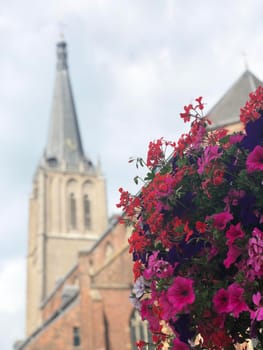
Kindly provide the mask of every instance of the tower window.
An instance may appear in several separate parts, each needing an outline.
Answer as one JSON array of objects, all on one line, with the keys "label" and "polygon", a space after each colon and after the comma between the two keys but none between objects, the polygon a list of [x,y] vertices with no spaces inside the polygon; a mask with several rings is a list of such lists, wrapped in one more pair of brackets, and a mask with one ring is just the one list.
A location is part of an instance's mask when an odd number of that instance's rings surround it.
[{"label": "tower window", "polygon": [[88,197],[88,195],[85,195],[83,200],[84,214],[84,225],[85,229],[90,229],[91,227],[91,218],[90,205],[90,201]]},{"label": "tower window", "polygon": [[77,225],[76,210],[76,201],[75,197],[73,193],[70,193],[69,203],[70,219],[70,229],[76,229]]},{"label": "tower window", "polygon": [[80,334],[79,327],[73,327],[73,346],[80,346],[81,343],[80,338]]},{"label": "tower window", "polygon": [[53,157],[51,157],[47,159],[47,161],[49,166],[54,168],[55,167],[59,164],[58,163],[57,158]]}]

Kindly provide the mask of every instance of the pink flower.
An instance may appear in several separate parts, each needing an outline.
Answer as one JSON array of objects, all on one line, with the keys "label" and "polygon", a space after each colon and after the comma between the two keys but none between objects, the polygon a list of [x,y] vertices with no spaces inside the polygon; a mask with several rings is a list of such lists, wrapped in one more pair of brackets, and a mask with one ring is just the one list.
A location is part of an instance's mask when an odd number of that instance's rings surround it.
[{"label": "pink flower", "polygon": [[234,283],[228,287],[229,299],[229,308],[231,313],[233,313],[234,317],[238,318],[240,313],[244,311],[248,311],[249,309],[247,305],[244,300],[243,296],[244,292],[244,289],[240,287],[237,283]]},{"label": "pink flower", "polygon": [[260,303],[262,297],[261,296],[260,292],[258,292],[252,296],[253,303],[258,307],[256,310],[257,311],[251,311],[250,314],[252,320],[262,321],[263,319],[263,305],[261,304]]},{"label": "pink flower", "polygon": [[240,313],[244,311],[248,311],[249,309],[243,298],[244,290],[244,289],[240,287],[237,283],[234,283],[229,286],[227,290],[223,289],[220,289],[215,295],[213,299],[214,307],[217,313],[232,313],[234,317],[238,318]]},{"label": "pink flower", "polygon": [[235,134],[231,135],[229,139],[229,143],[233,145],[233,144],[240,143],[243,139],[245,135],[239,134]]},{"label": "pink flower", "polygon": [[247,171],[250,172],[259,171],[263,171],[263,147],[259,145],[258,144],[248,156],[246,162]]},{"label": "pink flower", "polygon": [[213,300],[214,308],[217,313],[222,313],[229,312],[229,296],[228,292],[224,289],[223,288],[219,290],[218,290],[216,294],[214,295]]},{"label": "pink flower", "polygon": [[189,350],[189,345],[184,342],[181,341],[177,338],[175,338],[173,344],[172,350]]},{"label": "pink flower", "polygon": [[201,175],[205,170],[205,168],[211,161],[220,157],[222,153],[218,152],[219,148],[219,146],[215,145],[213,146],[207,146],[204,151],[204,153],[202,157],[198,159],[198,168],[197,172]]},{"label": "pink flower", "polygon": [[252,233],[252,238],[249,239],[248,248],[248,250],[249,258],[247,262],[252,268],[255,276],[259,277],[259,278],[263,276],[263,232],[258,229],[259,228],[254,228],[254,229]]},{"label": "pink flower", "polygon": [[159,251],[155,251],[149,258],[148,264],[148,268],[143,272],[143,277],[147,280],[148,280],[152,278],[164,278],[171,277],[173,274],[174,268],[166,261],[158,259]]},{"label": "pink flower", "polygon": [[163,320],[168,321],[173,318],[175,318],[175,315],[173,310],[173,306],[169,301],[167,297],[167,295],[165,291],[163,291],[159,299],[159,303],[161,311],[160,313]]},{"label": "pink flower", "polygon": [[260,305],[261,297],[261,296],[260,292],[258,292],[252,296],[253,303],[257,306],[258,306]]},{"label": "pink flower", "polygon": [[236,225],[230,225],[230,227],[226,232],[226,236],[228,240],[227,244],[233,244],[234,241],[238,238],[242,238],[244,237],[244,233],[241,228],[241,224],[239,223]]},{"label": "pink flower", "polygon": [[214,221],[213,220],[214,227],[220,230],[224,230],[228,222],[232,220],[233,219],[233,215],[229,212],[223,212],[215,214],[211,217],[213,217]]},{"label": "pink flower", "polygon": [[173,305],[174,310],[175,314],[176,312],[180,312],[195,301],[195,296],[193,288],[193,280],[179,276],[174,279],[172,286],[168,289],[167,294],[168,301]]},{"label": "pink flower", "polygon": [[226,259],[224,261],[224,266],[227,268],[229,268],[237,259],[241,254],[241,249],[235,245],[231,245],[229,248]]},{"label": "pink flower", "polygon": [[205,127],[201,125],[199,125],[197,132],[193,141],[193,149],[194,149],[198,150],[201,144],[203,143],[204,137],[205,136],[207,131]]}]

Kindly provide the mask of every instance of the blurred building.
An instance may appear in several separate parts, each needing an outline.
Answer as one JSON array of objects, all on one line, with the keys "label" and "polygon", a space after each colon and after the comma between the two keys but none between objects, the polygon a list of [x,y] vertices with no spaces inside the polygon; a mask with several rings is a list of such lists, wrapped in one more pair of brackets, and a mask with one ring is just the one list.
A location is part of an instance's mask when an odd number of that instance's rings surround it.
[{"label": "blurred building", "polygon": [[[84,153],[78,123],[69,75],[67,57],[67,44],[61,40],[57,45],[57,60],[56,75],[49,131],[46,147],[34,177],[29,209],[29,223],[27,271],[26,339],[16,343],[14,349],[21,350],[104,350],[136,349],[135,340],[143,339],[147,340],[148,333],[147,328],[129,302],[129,297],[133,281],[131,258],[128,252],[128,242],[129,230],[118,222],[118,218],[113,218],[108,222],[107,214],[105,182],[99,164],[95,165]],[[262,83],[247,69],[238,80],[209,112],[214,128],[225,127],[232,131],[240,129],[239,110],[245,103],[249,93]]]},{"label": "blurred building", "polygon": [[246,69],[236,82],[232,85],[210,111],[208,114],[208,116],[212,123],[211,128],[215,129],[223,127],[229,130],[229,132],[238,131],[242,130],[242,125],[239,119],[240,112],[240,108],[244,106],[249,97],[249,94],[253,91],[255,91],[258,86],[263,84],[250,70]]},{"label": "blurred building", "polygon": [[130,349],[134,348],[135,331],[139,339],[143,331],[142,324],[129,301],[132,282],[131,261],[128,253],[127,230],[124,225],[119,224],[118,218],[114,218],[109,222],[107,216],[105,181],[99,164],[95,165],[84,155],[69,75],[67,57],[67,44],[61,40],[57,45],[57,61],[56,74],[49,131],[46,147],[34,177],[29,209],[29,225],[27,267],[26,324],[26,339],[15,344],[15,349],[42,350],[83,350],[109,350]]}]

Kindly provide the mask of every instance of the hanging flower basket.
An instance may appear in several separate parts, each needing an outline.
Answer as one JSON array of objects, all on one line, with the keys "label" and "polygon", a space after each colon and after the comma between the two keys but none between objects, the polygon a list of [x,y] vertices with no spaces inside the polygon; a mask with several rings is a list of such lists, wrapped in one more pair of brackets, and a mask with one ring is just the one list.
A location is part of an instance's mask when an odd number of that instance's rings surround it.
[{"label": "hanging flower basket", "polygon": [[[185,106],[181,117],[187,122],[191,122],[190,133],[182,135],[176,143],[160,139],[150,143],[147,160],[139,158],[134,159],[137,166],[146,166],[148,171],[139,195],[133,196],[122,189],[118,206],[123,208],[127,222],[133,225],[133,233],[129,239],[130,249],[134,262],[133,269],[135,282],[131,300],[140,312],[142,319],[148,321],[155,349],[187,350],[192,349],[226,350],[235,349],[236,344],[245,342],[248,338],[255,339],[254,349],[263,349],[263,157],[263,88],[259,87],[241,111],[241,120],[244,124],[245,131],[228,135],[224,129],[212,131],[208,128],[209,122],[203,115],[204,106],[201,97],[195,100],[195,105]],[[142,340],[137,345],[140,350],[149,345]]]}]

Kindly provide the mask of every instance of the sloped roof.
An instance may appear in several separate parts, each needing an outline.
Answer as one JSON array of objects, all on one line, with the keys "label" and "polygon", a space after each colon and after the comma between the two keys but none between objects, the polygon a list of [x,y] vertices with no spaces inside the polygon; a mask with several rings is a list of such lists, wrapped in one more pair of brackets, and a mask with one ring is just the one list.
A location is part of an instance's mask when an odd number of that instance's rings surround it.
[{"label": "sloped roof", "polygon": [[70,81],[67,60],[67,44],[63,41],[57,42],[57,64],[55,84],[52,105],[48,138],[44,157],[45,165],[58,169],[63,167],[63,170],[78,170],[81,162],[86,168],[92,167],[91,162],[86,159],[83,150],[78,123],[77,115]]},{"label": "sloped roof", "polygon": [[208,113],[208,117],[212,122],[212,129],[222,127],[239,122],[240,108],[244,106],[249,97],[249,93],[255,90],[258,86],[263,84],[253,73],[248,70],[246,70],[241,76],[223,96]]}]

